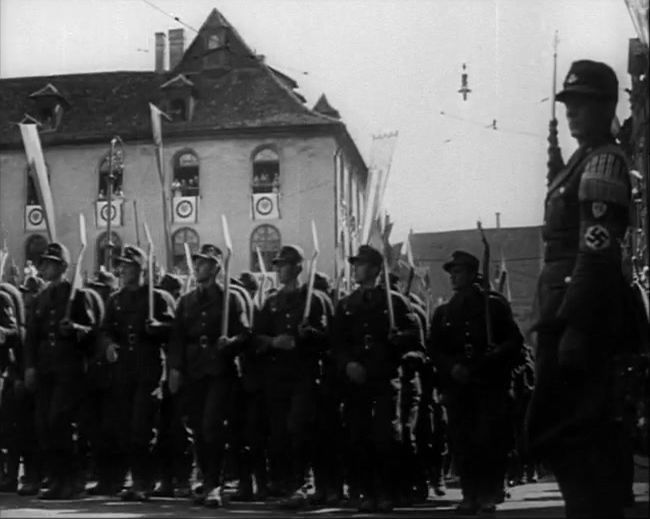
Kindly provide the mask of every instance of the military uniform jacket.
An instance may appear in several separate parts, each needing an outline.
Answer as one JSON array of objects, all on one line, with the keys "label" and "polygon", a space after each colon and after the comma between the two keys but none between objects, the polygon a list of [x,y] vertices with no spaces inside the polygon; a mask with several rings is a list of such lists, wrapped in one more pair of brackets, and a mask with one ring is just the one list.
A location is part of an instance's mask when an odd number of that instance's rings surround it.
[{"label": "military uniform jacket", "polygon": [[602,142],[596,145],[582,146],[573,155],[566,166],[550,183],[546,199],[543,231],[544,247],[544,266],[538,282],[537,301],[539,311],[538,330],[559,330],[568,325],[585,332],[590,331],[597,336],[625,327],[623,304],[625,288],[621,264],[621,243],[628,225],[631,191],[627,163],[620,149],[612,142]]},{"label": "military uniform jacket", "polygon": [[448,303],[439,306],[433,315],[428,346],[429,353],[439,374],[441,389],[449,389],[456,383],[451,380],[451,371],[454,365],[459,364],[466,366],[470,371],[470,382],[507,390],[511,380],[511,371],[522,358],[524,345],[522,336],[513,318],[508,302],[499,294],[490,292],[489,305],[494,345],[488,348],[485,313],[485,302],[483,290],[477,285],[473,285],[469,290],[455,293]]},{"label": "military uniform jacket", "polygon": [[327,331],[327,316],[323,301],[315,292],[312,298],[308,323],[315,331],[312,335],[301,339],[298,335],[298,328],[302,321],[305,307],[307,290],[306,284],[290,292],[283,288],[268,298],[265,302],[255,322],[254,330],[255,336],[266,336],[271,338],[284,334],[293,336],[296,342],[296,347],[288,351],[276,349],[270,347],[263,352],[266,375],[278,380],[294,380],[304,377],[308,377],[315,380],[318,376],[318,363],[320,354],[329,346]]},{"label": "military uniform jacket", "polygon": [[[228,350],[217,351],[216,344],[221,334],[221,326],[224,292],[220,284],[215,284],[205,289],[199,287],[182,296],[179,301],[169,346],[168,367],[182,372],[192,380],[197,380],[205,376],[236,376],[234,357],[238,354],[246,339],[244,337]],[[230,337],[243,335],[248,329],[248,322],[238,298],[231,291],[230,298],[228,333]]]},{"label": "military uniform jacket", "polygon": [[85,369],[85,362],[94,342],[95,337],[94,332],[98,323],[97,317],[93,311],[93,304],[89,294],[77,289],[70,316],[72,321],[87,328],[89,333],[80,334],[73,332],[65,337],[59,329],[59,322],[64,319],[71,288],[70,282],[65,280],[57,283],[51,283],[35,297],[28,316],[25,344],[25,368],[35,368],[40,372],[53,372],[61,374],[82,373]]},{"label": "military uniform jacket", "polygon": [[[168,339],[170,327],[162,327],[153,334],[147,333],[146,324],[149,314],[148,287],[143,285],[134,290],[123,288],[111,295],[106,304],[106,314],[101,330],[101,343],[104,350],[109,343],[114,343],[119,346],[118,359],[114,367],[116,373],[123,375],[132,374],[152,380],[160,377],[162,366],[161,348]],[[174,318],[174,308],[159,290],[154,290],[154,320],[170,325]]]},{"label": "military uniform jacket", "polygon": [[332,343],[340,373],[344,375],[348,362],[358,362],[366,368],[368,382],[382,382],[397,377],[401,359],[407,353],[421,350],[417,320],[405,298],[396,292],[391,291],[396,330],[403,333],[399,341],[389,342],[389,320],[385,288],[375,287],[370,289],[358,288],[338,303],[335,314],[332,338]]}]

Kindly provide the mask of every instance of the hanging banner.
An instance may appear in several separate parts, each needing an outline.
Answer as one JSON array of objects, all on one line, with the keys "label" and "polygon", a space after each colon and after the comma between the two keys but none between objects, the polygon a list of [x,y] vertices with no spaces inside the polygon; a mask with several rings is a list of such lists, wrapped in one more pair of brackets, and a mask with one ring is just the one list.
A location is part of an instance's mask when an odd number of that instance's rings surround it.
[{"label": "hanging banner", "polygon": [[40,205],[27,205],[25,208],[25,231],[40,231],[47,230],[47,225],[45,217],[45,213]]},{"label": "hanging banner", "polygon": [[278,199],[278,193],[254,193],[252,196],[252,212],[254,220],[262,220],[279,219],[280,217]]},{"label": "hanging banner", "polygon": [[196,223],[198,219],[198,198],[194,196],[177,196],[172,199],[173,211],[173,223]]},{"label": "hanging banner", "polygon": [[96,228],[106,228],[109,219],[112,227],[120,227],[123,225],[122,210],[123,200],[119,199],[111,200],[110,206],[108,200],[101,200],[96,202]]}]

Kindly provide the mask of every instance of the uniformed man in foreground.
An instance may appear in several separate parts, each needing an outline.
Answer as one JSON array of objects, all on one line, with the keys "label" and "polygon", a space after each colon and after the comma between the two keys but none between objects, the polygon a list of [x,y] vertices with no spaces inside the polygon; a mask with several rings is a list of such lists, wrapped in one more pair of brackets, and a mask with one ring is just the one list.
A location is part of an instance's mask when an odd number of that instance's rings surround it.
[{"label": "uniformed man in foreground", "polygon": [[[230,420],[231,402],[237,377],[235,359],[250,336],[247,318],[242,307],[232,293],[226,303],[224,287],[217,283],[216,279],[221,266],[221,250],[214,245],[204,244],[198,253],[193,254],[194,267],[197,287],[180,298],[169,347],[169,386],[171,394],[179,396],[184,413],[188,418],[188,423],[194,434],[198,462],[204,477],[203,490],[197,497],[197,502],[209,507],[219,507],[223,505],[221,481],[227,437],[226,424]],[[227,334],[221,328],[225,304],[229,305]]]},{"label": "uniformed man in foreground", "polygon": [[315,420],[315,397],[316,383],[319,373],[319,356],[329,345],[326,310],[321,299],[313,293],[309,313],[304,320],[308,291],[306,285],[300,282],[304,255],[300,247],[286,244],[272,261],[282,288],[267,298],[254,326],[256,347],[263,356],[264,370],[264,391],[266,395],[270,437],[269,441],[271,477],[286,499],[280,502],[280,506],[290,508],[301,508],[307,504],[307,495],[305,475],[313,456],[313,435]]},{"label": "uniformed man in foreground", "polygon": [[73,440],[73,422],[76,418],[83,393],[84,370],[90,347],[94,344],[91,335],[98,324],[90,297],[82,291],[76,291],[68,317],[65,313],[73,285],[64,277],[71,260],[66,246],[54,241],[48,245],[39,262],[39,270],[43,278],[49,285],[37,295],[28,317],[25,345],[25,384],[28,390],[35,391],[36,430],[47,476],[51,479],[49,487],[41,492],[40,499],[70,499],[77,495],[79,489],[77,479],[80,466]]},{"label": "uniformed man in foreground", "polygon": [[[497,293],[486,294],[477,279],[479,259],[464,251],[455,251],[443,267],[449,274],[454,295],[447,303],[439,306],[433,315],[429,343],[429,353],[439,373],[441,389],[447,410],[450,442],[453,457],[460,481],[463,498],[456,511],[462,514],[493,513],[502,493],[508,453],[513,443],[508,412],[511,370],[522,353],[523,338],[514,320],[508,302]],[[492,344],[488,339],[486,318],[490,320]],[[485,295],[488,295],[489,312],[486,316]]]},{"label": "uniformed man in foreground", "polygon": [[399,450],[401,442],[400,403],[400,366],[404,357],[418,349],[418,330],[416,318],[410,311],[407,301],[399,294],[391,292],[395,329],[391,329],[386,286],[378,287],[378,279],[382,269],[383,257],[379,251],[368,245],[362,245],[355,256],[349,258],[358,288],[338,303],[335,313],[332,337],[332,343],[340,375],[344,381],[344,417],[348,433],[348,453],[353,459],[349,461],[348,484],[361,493],[360,512],[388,512],[392,510],[399,491]]},{"label": "uniformed man in foreground", "polygon": [[[528,427],[530,448],[552,467],[565,501],[567,517],[614,518],[623,517],[623,496],[614,482],[621,480],[618,459],[622,451],[622,428],[617,416],[614,388],[614,359],[636,344],[630,332],[636,328],[629,320],[634,313],[630,308],[629,288],[622,273],[621,244],[628,224],[631,190],[627,162],[611,133],[619,91],[618,81],[613,70],[604,63],[583,60],[572,63],[557,100],[565,104],[569,130],[579,146],[563,169],[551,172],[545,206],[543,237],[545,243],[544,264],[538,283],[537,301],[540,312],[537,324],[536,383],[529,409]],[[551,131],[555,131],[556,121],[551,121]]]},{"label": "uniformed man in foreground", "polygon": [[[148,285],[151,281],[145,279],[147,257],[140,248],[130,245],[125,245],[122,255],[117,258],[120,279],[122,288],[110,297],[106,306],[106,315],[101,330],[100,344],[111,367],[110,398],[105,408],[102,423],[102,435],[106,443],[103,455],[111,457],[116,474],[113,479],[123,480],[129,467],[134,481],[132,487],[123,490],[119,496],[126,501],[145,501],[149,499],[152,487],[152,463],[150,447],[159,403],[157,395],[163,371],[162,345],[167,341],[174,316],[174,309],[159,291],[154,291],[152,315],[154,320],[150,320]],[[118,450],[110,452],[114,445]]]}]

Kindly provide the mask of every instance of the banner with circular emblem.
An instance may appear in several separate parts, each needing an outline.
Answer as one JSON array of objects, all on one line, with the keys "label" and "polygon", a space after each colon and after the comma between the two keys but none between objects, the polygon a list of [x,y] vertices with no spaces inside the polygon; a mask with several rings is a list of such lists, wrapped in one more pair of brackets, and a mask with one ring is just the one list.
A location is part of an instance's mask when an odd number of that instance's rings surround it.
[{"label": "banner with circular emblem", "polygon": [[119,227],[123,225],[122,210],[123,199],[111,200],[111,205],[105,200],[100,200],[96,202],[96,226],[99,228],[106,228],[109,219],[112,227]]},{"label": "banner with circular emblem", "polygon": [[276,219],[280,218],[278,203],[278,193],[254,193],[252,196],[252,211],[254,220],[263,220]]},{"label": "banner with circular emblem", "polygon": [[39,231],[46,230],[47,228],[45,217],[45,213],[40,205],[27,205],[25,211],[25,229],[28,231]]},{"label": "banner with circular emblem", "polygon": [[173,210],[172,214],[174,223],[196,223],[198,214],[197,207],[197,197],[193,196],[177,196],[173,198]]}]

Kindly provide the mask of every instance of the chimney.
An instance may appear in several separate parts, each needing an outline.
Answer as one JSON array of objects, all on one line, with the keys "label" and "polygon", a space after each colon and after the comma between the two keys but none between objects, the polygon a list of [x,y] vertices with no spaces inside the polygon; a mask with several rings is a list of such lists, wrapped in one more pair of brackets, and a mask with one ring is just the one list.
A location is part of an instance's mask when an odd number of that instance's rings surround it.
[{"label": "chimney", "polygon": [[172,29],[168,31],[169,47],[169,67],[171,71],[176,67],[181,60],[184,52],[184,31],[181,27],[180,29]]},{"label": "chimney", "polygon": [[499,229],[501,228],[501,214],[500,212],[496,212],[496,228]]},{"label": "chimney", "polygon": [[165,40],[166,36],[164,32],[155,32],[155,72],[160,73],[165,72],[165,58],[166,42]]}]

